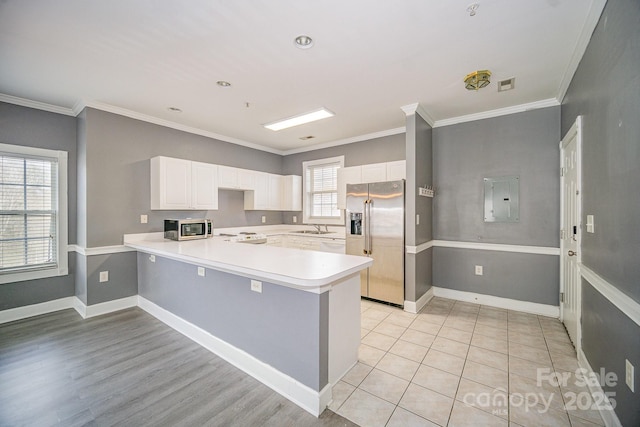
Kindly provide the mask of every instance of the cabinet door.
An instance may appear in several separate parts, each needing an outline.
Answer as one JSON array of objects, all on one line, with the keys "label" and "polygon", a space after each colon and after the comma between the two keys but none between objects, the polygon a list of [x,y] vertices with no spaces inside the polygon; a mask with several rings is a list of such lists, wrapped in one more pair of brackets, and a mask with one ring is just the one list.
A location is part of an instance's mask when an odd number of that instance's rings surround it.
[{"label": "cabinet door", "polygon": [[338,209],[346,209],[346,184],[357,184],[362,182],[361,170],[361,166],[355,166],[353,167],[344,167],[338,169],[337,185],[338,199],[337,203],[338,205]]},{"label": "cabinet door", "polygon": [[362,183],[383,182],[387,180],[386,172],[387,168],[386,163],[379,163],[375,164],[362,165]]},{"label": "cabinet door", "polygon": [[192,162],[191,169],[191,179],[192,183],[191,196],[191,205],[192,209],[203,210],[218,210],[218,169],[217,165],[196,162]]},{"label": "cabinet door", "polygon": [[283,183],[282,176],[272,174],[268,174],[268,201],[267,210],[281,210],[283,205],[282,200],[282,189]]},{"label": "cabinet door", "polygon": [[268,174],[261,172],[252,171],[253,177],[253,190],[244,191],[244,210],[268,210],[269,192]]},{"label": "cabinet door", "polygon": [[218,168],[218,184],[219,188],[237,189],[238,185],[238,170],[237,168],[219,165]]},{"label": "cabinet door", "polygon": [[282,177],[283,183],[283,197],[282,195],[283,203],[282,210],[289,211],[302,211],[302,176],[291,175]]},{"label": "cabinet door", "polygon": [[237,184],[239,189],[246,190],[253,190],[255,187],[255,175],[256,177],[255,171],[248,170],[244,169],[237,169]]},{"label": "cabinet door", "polygon": [[319,250],[325,252],[338,253],[345,254],[345,240],[339,240],[337,239],[333,240],[321,239],[320,246]]},{"label": "cabinet door", "polygon": [[151,159],[151,210],[190,210],[191,200],[191,161],[181,159],[177,159],[159,156]]},{"label": "cabinet door", "polygon": [[388,162],[386,165],[387,176],[387,180],[390,181],[398,180],[402,179],[406,179],[406,163],[405,159],[400,161]]}]

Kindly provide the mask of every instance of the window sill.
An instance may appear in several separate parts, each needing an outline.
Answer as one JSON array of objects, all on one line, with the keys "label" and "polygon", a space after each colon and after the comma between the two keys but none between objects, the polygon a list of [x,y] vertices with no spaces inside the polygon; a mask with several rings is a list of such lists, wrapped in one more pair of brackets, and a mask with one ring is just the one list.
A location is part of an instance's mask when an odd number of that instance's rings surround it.
[{"label": "window sill", "polygon": [[65,266],[61,266],[57,267],[38,270],[24,271],[20,272],[1,274],[0,277],[0,284],[12,283],[17,282],[41,279],[68,275],[68,268]]}]

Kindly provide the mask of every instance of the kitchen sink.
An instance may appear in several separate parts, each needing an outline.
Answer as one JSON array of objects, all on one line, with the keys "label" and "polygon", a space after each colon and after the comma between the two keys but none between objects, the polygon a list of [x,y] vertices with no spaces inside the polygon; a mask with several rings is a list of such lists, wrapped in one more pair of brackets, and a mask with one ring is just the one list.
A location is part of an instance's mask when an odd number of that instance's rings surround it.
[{"label": "kitchen sink", "polygon": [[294,231],[294,233],[307,234],[314,234],[318,235],[327,234],[333,233],[331,231],[327,231],[309,230],[300,230],[298,231]]}]

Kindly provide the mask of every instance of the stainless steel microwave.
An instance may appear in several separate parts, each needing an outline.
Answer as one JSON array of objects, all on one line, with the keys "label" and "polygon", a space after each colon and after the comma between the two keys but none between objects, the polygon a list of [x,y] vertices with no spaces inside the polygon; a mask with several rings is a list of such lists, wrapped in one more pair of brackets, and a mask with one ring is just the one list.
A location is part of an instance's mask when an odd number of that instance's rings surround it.
[{"label": "stainless steel microwave", "polygon": [[166,219],[164,222],[164,238],[179,241],[201,239],[212,237],[213,233],[213,227],[211,219]]}]

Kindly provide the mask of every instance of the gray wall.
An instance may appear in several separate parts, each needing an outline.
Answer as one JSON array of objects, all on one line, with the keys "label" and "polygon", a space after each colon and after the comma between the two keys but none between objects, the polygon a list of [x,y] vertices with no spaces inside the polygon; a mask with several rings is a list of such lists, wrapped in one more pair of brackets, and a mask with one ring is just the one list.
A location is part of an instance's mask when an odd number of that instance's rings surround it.
[{"label": "gray wall", "polygon": [[[407,156],[406,163],[406,171],[407,175],[405,195],[406,199],[405,226],[405,244],[411,246],[416,246],[432,240],[432,212],[433,198],[418,196],[418,187],[433,184],[433,177],[432,153],[433,149],[433,131],[430,125],[418,114],[408,115],[406,121],[406,134],[405,143]],[[417,254],[405,254],[405,300],[415,302],[427,292],[432,286],[432,248]],[[420,215],[420,224],[416,224],[416,215]]]},{"label": "gray wall", "polygon": [[262,294],[250,291],[250,279],[207,269],[205,277],[197,276],[197,266],[156,256],[156,263],[150,262],[148,254],[139,253],[138,262],[139,294],[152,302],[281,371],[314,390],[319,391],[328,383],[328,292],[319,295],[265,282],[262,283]]},{"label": "gray wall", "polygon": [[[552,255],[541,255],[480,250],[440,247],[435,247],[433,261],[434,269],[433,285],[445,287],[456,290],[476,293],[524,301],[557,306],[559,302],[559,263],[558,256]],[[483,265],[483,276],[476,276],[474,272],[475,265]]]},{"label": "gray wall", "polygon": [[[566,133],[579,114],[583,116],[583,141],[582,212],[584,225],[587,213],[595,215],[595,233],[582,233],[582,263],[591,269],[636,302],[640,302],[640,264],[637,259],[640,252],[640,181],[640,120],[640,13],[637,0],[609,0],[605,8],[562,104],[562,135]],[[605,367],[607,371],[615,372],[622,384],[615,388],[617,404],[615,411],[624,426],[640,426],[640,408],[638,395],[640,363],[640,329],[607,300],[583,280],[582,319],[583,333],[582,344],[586,357],[593,368]],[[632,395],[624,384],[624,358],[629,359],[636,368],[636,392]]]},{"label": "gray wall", "polygon": [[[282,167],[282,156],[232,144],[93,109],[87,107],[86,112],[86,183],[87,247],[95,247],[122,244],[122,234],[162,231],[162,219],[169,217],[209,217],[213,219],[215,226],[260,225],[260,215],[266,215],[270,223],[281,223],[281,214],[272,212],[245,212],[240,204],[239,192],[235,195],[223,194],[221,201],[226,208],[215,211],[150,211],[150,201],[150,158],[159,155],[244,168],[280,174]],[[149,224],[139,224],[139,214],[149,214]]]},{"label": "gray wall", "polygon": [[[0,102],[0,143],[68,151],[68,240],[70,244],[76,243],[76,118],[28,108]],[[69,275],[46,279],[3,284],[0,284],[0,310],[44,302],[74,295],[74,277],[75,259],[70,255],[69,262]]]},{"label": "gray wall", "polygon": [[[433,130],[434,136],[433,164],[436,193],[434,200],[434,239],[441,240],[550,247],[559,247],[559,169],[560,107],[551,107],[516,114],[437,128]],[[559,257],[477,250],[462,250],[434,247],[434,286],[545,304],[559,305]],[[520,179],[520,217],[517,223],[485,223],[483,214],[484,204],[483,178],[518,175]],[[484,276],[475,276],[474,265],[484,266]]]},{"label": "gray wall", "polygon": [[[435,128],[434,133],[434,179],[437,195],[434,201],[434,239],[447,240],[536,246],[559,247],[559,169],[560,107],[551,107],[516,114]],[[520,175],[520,221],[515,223],[485,223],[483,214],[484,204],[483,178]]]}]

